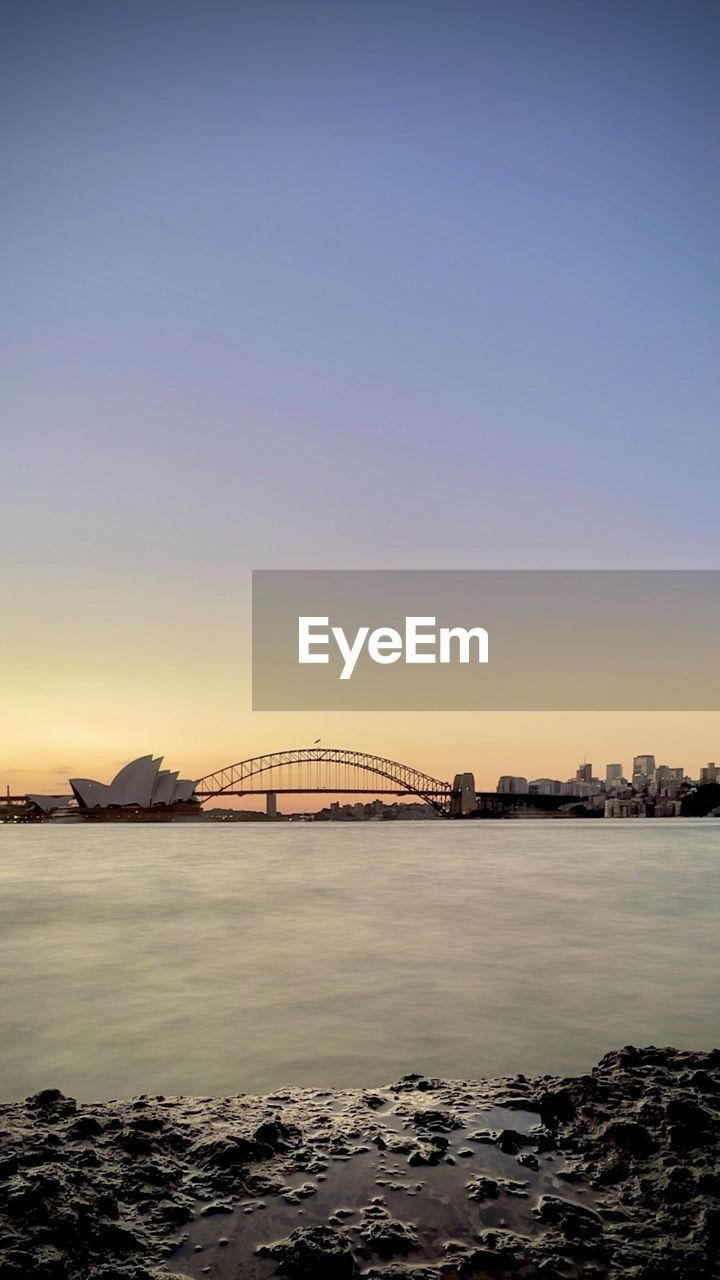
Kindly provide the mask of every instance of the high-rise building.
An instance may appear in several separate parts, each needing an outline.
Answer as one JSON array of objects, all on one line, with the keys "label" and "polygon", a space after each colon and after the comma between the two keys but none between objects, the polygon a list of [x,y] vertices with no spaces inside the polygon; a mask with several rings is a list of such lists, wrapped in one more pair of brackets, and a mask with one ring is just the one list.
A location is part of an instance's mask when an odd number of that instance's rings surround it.
[{"label": "high-rise building", "polygon": [[610,785],[618,783],[624,780],[624,775],[622,763],[611,763],[606,765],[606,783]]},{"label": "high-rise building", "polygon": [[684,779],[684,771],[682,767],[672,767],[665,765],[658,765],[655,771],[654,782],[650,789],[658,796],[665,796],[675,799],[679,796]]},{"label": "high-rise building", "polygon": [[708,762],[707,766],[701,768],[699,781],[701,785],[720,782],[720,768],[713,762]]},{"label": "high-rise building", "polygon": [[580,783],[591,783],[592,779],[592,764],[586,762],[578,766],[576,773],[575,780]]},{"label": "high-rise building", "polygon": [[633,762],[633,769],[632,784],[635,789],[641,791],[646,790],[654,780],[655,770],[656,768],[654,755],[647,754],[635,756]]}]

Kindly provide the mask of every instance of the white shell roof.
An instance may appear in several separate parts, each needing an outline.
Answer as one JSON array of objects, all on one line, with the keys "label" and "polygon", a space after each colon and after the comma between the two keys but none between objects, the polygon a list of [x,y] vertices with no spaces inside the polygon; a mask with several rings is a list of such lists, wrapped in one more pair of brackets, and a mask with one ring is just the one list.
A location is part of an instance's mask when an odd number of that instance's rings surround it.
[{"label": "white shell roof", "polygon": [[191,800],[195,785],[193,780],[178,780],[178,774],[166,770],[160,771],[162,757],[154,758],[149,754],[130,762],[121,769],[109,785],[95,780],[82,778],[70,779],[70,784],[77,799],[85,808],[134,806],[149,808],[156,804],[169,805],[179,800]]}]

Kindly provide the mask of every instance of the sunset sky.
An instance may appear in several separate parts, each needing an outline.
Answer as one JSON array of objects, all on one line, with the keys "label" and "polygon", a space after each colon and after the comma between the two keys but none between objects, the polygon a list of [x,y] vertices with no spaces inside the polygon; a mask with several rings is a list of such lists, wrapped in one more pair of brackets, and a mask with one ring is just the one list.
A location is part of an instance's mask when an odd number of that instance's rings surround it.
[{"label": "sunset sky", "polygon": [[0,787],[61,791],[69,774],[107,778],[130,757],[152,751],[189,777],[260,752],[322,741],[392,756],[443,777],[471,768],[486,788],[503,772],[568,778],[584,755],[600,769],[644,751],[692,773],[720,754],[718,714],[253,714],[250,709],[250,569],[255,568],[715,568],[718,560],[718,161],[720,10],[714,3],[426,0],[98,3],[5,0],[0,14],[2,201],[1,699]]}]

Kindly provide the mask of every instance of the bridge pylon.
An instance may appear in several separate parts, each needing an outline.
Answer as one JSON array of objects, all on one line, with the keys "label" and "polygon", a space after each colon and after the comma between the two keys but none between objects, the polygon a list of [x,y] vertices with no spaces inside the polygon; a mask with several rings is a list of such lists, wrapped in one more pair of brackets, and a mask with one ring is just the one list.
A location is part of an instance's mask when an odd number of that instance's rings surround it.
[{"label": "bridge pylon", "polygon": [[477,810],[477,799],[474,776],[473,772],[456,773],[453,783],[449,817],[456,818],[466,817]]}]

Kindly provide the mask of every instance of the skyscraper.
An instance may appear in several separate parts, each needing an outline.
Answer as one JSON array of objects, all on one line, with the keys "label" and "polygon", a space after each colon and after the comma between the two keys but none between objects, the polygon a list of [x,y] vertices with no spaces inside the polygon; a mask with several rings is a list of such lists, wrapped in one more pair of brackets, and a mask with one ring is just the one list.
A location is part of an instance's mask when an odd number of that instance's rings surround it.
[{"label": "skyscraper", "polygon": [[645,790],[654,779],[655,771],[656,768],[654,755],[645,754],[634,757],[633,764],[632,786],[637,790]]}]

